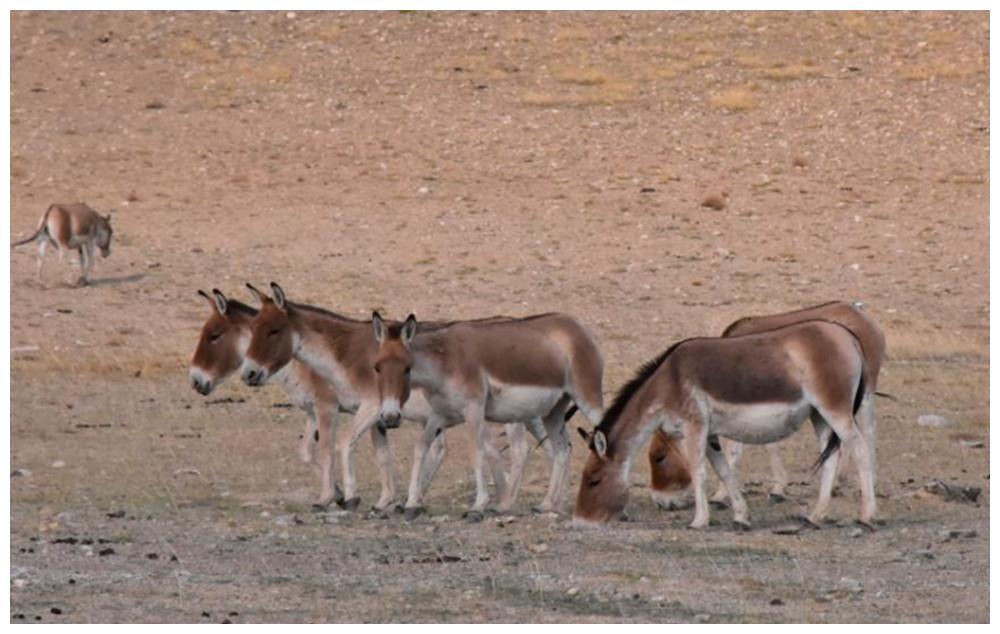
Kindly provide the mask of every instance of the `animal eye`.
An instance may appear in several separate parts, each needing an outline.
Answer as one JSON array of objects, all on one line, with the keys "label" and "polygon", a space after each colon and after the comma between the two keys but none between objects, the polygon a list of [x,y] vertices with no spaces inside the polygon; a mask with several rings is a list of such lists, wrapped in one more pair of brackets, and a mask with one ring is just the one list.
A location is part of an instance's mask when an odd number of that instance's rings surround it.
[{"label": "animal eye", "polygon": [[273,336],[281,332],[281,328],[276,328],[271,331],[270,331],[268,336]]},{"label": "animal eye", "polygon": [[588,481],[588,486],[592,488],[597,486],[598,485],[599,485],[602,480],[602,478],[593,478]]},{"label": "animal eye", "polygon": [[216,333],[214,333],[210,334],[209,338],[210,342],[215,343],[222,335],[221,331]]},{"label": "animal eye", "polygon": [[372,367],[374,367],[374,371],[377,373],[380,373],[380,365],[378,364],[376,364]]},{"label": "animal eye", "polygon": [[411,371],[411,367],[407,366],[405,370],[405,374],[409,375]]}]

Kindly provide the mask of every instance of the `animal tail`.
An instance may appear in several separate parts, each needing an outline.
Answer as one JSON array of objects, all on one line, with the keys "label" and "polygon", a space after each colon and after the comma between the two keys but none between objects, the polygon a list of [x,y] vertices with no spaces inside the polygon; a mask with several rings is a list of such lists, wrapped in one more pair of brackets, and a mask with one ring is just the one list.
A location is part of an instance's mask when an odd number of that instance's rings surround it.
[{"label": "animal tail", "polygon": [[834,432],[833,432],[829,441],[812,468],[814,474],[834,453],[838,451],[841,445],[841,441],[838,435]]},{"label": "animal tail", "polygon": [[[830,438],[813,467],[814,474],[834,453],[838,451],[842,443],[840,437],[833,431]],[[863,364],[862,369],[854,399],[852,411],[852,419],[857,425],[857,421],[854,417],[859,410],[865,394],[866,386],[866,370]]]},{"label": "animal tail", "polygon": [[891,394],[886,392],[876,391],[874,394],[879,397],[885,398],[894,401],[898,401],[898,398]]},{"label": "animal tail", "polygon": [[13,248],[23,245],[36,240],[43,232],[47,231],[47,219],[51,211],[55,205],[50,205],[50,206],[43,215],[35,232],[29,237],[23,240],[14,243],[10,246]]},{"label": "animal tail", "polygon": [[862,370],[853,404],[852,414],[856,415],[859,410],[863,400],[866,389],[867,378],[866,375],[866,369],[862,361]]}]

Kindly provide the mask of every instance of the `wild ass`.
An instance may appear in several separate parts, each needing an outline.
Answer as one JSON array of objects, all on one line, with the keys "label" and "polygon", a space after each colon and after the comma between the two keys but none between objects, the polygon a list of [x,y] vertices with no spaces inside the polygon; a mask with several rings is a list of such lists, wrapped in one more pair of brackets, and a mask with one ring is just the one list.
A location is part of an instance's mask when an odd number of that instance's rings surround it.
[{"label": "wild ass", "polygon": [[[374,366],[377,346],[372,336],[371,322],[357,320],[312,306],[289,302],[280,286],[271,283],[273,299],[247,284],[261,308],[249,327],[250,334],[241,372],[242,380],[250,386],[263,385],[294,359],[311,369],[330,384],[341,410],[354,414],[351,424],[340,428],[336,436],[336,445],[341,464],[343,493],[346,498],[345,507],[354,509],[358,504],[354,454],[357,441],[367,431],[384,451],[376,451],[376,460],[380,470],[382,489],[375,509],[384,510],[394,503],[396,494],[392,457],[385,439],[385,428],[398,426],[401,418],[423,424],[427,421],[430,408],[422,392],[418,389],[395,417],[379,419],[380,402]],[[430,439],[428,456],[416,478],[420,492],[426,489],[446,453],[444,434],[440,433]],[[489,447],[493,475],[499,489],[503,490],[505,479],[499,454],[490,442]],[[511,429],[510,440],[513,454],[526,454],[526,440],[523,433]]]},{"label": "wild ass", "polygon": [[[319,473],[322,488],[315,504],[325,506],[332,501],[343,502],[343,497],[332,481],[333,453],[332,437],[334,417],[338,410],[338,403],[331,387],[317,374],[301,363],[291,362],[272,378],[284,390],[295,406],[307,413],[307,422],[299,453],[303,462],[313,464]],[[198,344],[189,368],[189,377],[192,387],[199,393],[207,396],[233,373],[241,368],[250,333],[249,326],[257,310],[238,301],[227,299],[221,291],[213,289],[211,296],[199,289],[198,294],[207,299],[212,311],[202,328]],[[317,447],[320,455],[316,456]]]},{"label": "wild ass", "polygon": [[[820,319],[837,323],[851,330],[860,341],[867,368],[865,393],[858,416],[859,425],[866,438],[872,456],[873,470],[877,471],[876,423],[874,397],[876,393],[881,366],[885,357],[886,343],[884,334],[877,322],[856,303],[834,301],[804,309],[771,315],[743,317],[730,324],[722,333],[723,338],[757,333],[809,320]],[[659,428],[654,434],[648,454],[651,472],[651,496],[658,506],[666,510],[682,507],[680,499],[689,487],[691,480],[689,469],[680,450],[680,442]],[[787,478],[777,443],[767,445],[774,481],[770,493],[772,500],[779,501],[784,499]],[[730,440],[722,440],[723,450],[731,468],[735,469],[743,450],[743,444]],[[725,486],[721,482],[717,491],[712,497],[712,501],[720,501],[726,498]],[[839,466],[842,472],[846,464],[842,462]]]},{"label": "wild ass", "polygon": [[[504,321],[460,321],[419,327],[412,313],[399,329],[389,328],[376,312],[371,323],[379,350],[374,363],[381,402],[379,415],[383,420],[398,417],[399,407],[405,407],[411,387],[423,388],[431,409],[424,433],[415,450],[414,477],[429,441],[443,428],[465,422],[471,437],[472,462],[476,483],[476,499],[466,517],[480,519],[490,500],[485,481],[486,422],[524,423],[547,449],[553,462],[548,492],[538,509],[548,511],[557,509],[565,485],[571,449],[565,429],[566,414],[574,404],[596,425],[602,410],[603,359],[593,337],[581,324],[567,314],[551,313]],[[406,508],[411,515],[421,510],[420,489],[412,477]],[[499,509],[508,508],[516,495],[516,483],[499,502]]]},{"label": "wild ass", "polygon": [[60,262],[63,262],[65,252],[75,249],[78,253],[81,272],[78,284],[85,285],[89,282],[88,277],[95,263],[95,247],[100,249],[103,258],[110,256],[110,245],[112,234],[109,215],[103,216],[83,203],[50,205],[40,218],[36,231],[29,237],[11,245],[15,247],[37,240],[39,245],[36,274],[40,282],[43,260],[47,245],[51,244],[58,249]]},{"label": "wild ass", "polygon": [[702,528],[709,523],[709,507],[705,489],[705,455],[729,492],[737,528],[749,527],[748,511],[736,474],[723,457],[719,438],[728,438],[743,443],[764,444],[778,441],[792,434],[809,416],[812,420],[822,451],[818,465],[823,465],[817,505],[805,520],[817,527],[827,513],[841,443],[854,452],[862,498],[860,522],[870,527],[876,511],[871,455],[864,435],[856,429],[855,417],[867,390],[865,361],[857,337],[844,326],[824,321],[809,321],[744,337],[688,339],[675,344],[644,366],[620,391],[589,439],[591,453],[583,470],[574,517],[584,522],[605,522],[619,515],[628,499],[627,477],[633,458],[657,428],[683,439],[682,450],[689,465],[695,493],[695,515],[691,528]]}]

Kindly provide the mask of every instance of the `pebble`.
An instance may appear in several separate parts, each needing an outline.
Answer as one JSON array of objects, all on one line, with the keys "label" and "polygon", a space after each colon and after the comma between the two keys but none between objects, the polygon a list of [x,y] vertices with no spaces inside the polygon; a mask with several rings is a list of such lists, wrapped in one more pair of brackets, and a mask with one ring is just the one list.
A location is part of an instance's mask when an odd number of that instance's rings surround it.
[{"label": "pebble", "polygon": [[28,585],[28,581],[25,579],[15,579],[13,582],[14,587],[19,589],[23,589],[24,588]]},{"label": "pebble", "polygon": [[66,464],[63,460],[59,459],[59,460],[54,461],[51,466],[55,469],[59,469],[64,468]]},{"label": "pebble", "polygon": [[576,587],[572,587],[568,589],[567,594],[569,596],[575,596],[579,593],[579,589]]},{"label": "pebble", "polygon": [[11,477],[31,477],[32,473],[31,469],[22,468],[18,468],[11,473]]},{"label": "pebble", "polygon": [[917,420],[918,425],[936,428],[945,428],[954,427],[955,423],[949,419],[943,416],[932,414],[923,414],[918,417]]}]

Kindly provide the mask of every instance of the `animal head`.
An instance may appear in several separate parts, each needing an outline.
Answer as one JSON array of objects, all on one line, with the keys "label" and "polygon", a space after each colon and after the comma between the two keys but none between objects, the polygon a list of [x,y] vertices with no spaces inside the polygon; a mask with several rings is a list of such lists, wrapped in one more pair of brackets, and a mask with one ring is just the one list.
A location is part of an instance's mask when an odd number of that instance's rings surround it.
[{"label": "animal head", "polygon": [[222,292],[214,288],[211,295],[199,289],[198,294],[206,300],[211,308],[211,313],[202,328],[198,344],[189,368],[189,376],[193,389],[206,396],[241,366],[248,341],[248,325],[253,315],[249,308],[237,303],[229,302]]},{"label": "animal head", "polygon": [[402,410],[408,399],[411,389],[410,375],[413,362],[410,346],[417,330],[417,323],[414,315],[410,314],[402,325],[389,326],[383,321],[378,312],[374,312],[372,320],[373,333],[378,346],[378,351],[373,366],[380,399],[380,408],[379,419],[382,426],[389,428],[399,427]]},{"label": "animal head", "polygon": [[247,283],[248,288],[261,306],[259,311],[249,326],[249,340],[240,377],[247,384],[253,386],[263,385],[271,377],[291,361],[298,345],[298,338],[290,322],[286,297],[280,286],[271,282],[271,298]]},{"label": "animal head", "polygon": [[101,251],[102,257],[108,257],[110,254],[110,247],[113,231],[110,223],[111,219],[110,214],[103,216],[98,215],[97,228],[97,245]]},{"label": "animal head", "polygon": [[628,499],[628,488],[624,478],[624,467],[620,459],[610,447],[606,435],[599,428],[590,434],[579,428],[580,433],[588,443],[590,450],[582,475],[573,518],[586,522],[603,523],[619,518],[625,507]]}]

